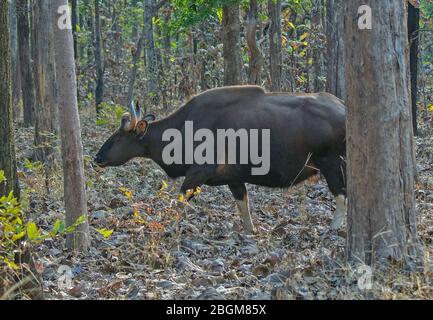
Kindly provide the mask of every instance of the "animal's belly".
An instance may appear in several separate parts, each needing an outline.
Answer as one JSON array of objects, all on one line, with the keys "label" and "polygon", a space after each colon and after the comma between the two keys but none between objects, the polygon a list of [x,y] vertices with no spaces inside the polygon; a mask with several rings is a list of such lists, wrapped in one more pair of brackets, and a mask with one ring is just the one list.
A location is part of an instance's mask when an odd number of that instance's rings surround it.
[{"label": "animal's belly", "polygon": [[273,188],[287,188],[301,182],[318,173],[318,171],[309,167],[304,167],[303,169],[297,170],[288,170],[281,174],[277,171],[270,170],[268,174],[264,175],[252,175],[245,172],[245,171],[240,174],[229,175],[221,177],[215,177],[207,182],[206,184],[211,186],[226,185],[232,183],[246,183]]}]

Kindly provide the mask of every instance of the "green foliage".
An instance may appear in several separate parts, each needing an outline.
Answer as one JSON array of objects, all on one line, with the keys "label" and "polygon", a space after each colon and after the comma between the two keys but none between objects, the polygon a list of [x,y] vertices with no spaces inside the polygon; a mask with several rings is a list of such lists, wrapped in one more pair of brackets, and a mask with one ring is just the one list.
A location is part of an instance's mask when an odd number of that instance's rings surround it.
[{"label": "green foliage", "polygon": [[107,239],[112,235],[113,231],[114,230],[109,230],[105,228],[101,228],[103,229],[95,229],[96,231],[102,235],[103,235],[104,238]]},{"label": "green foliage", "polygon": [[[78,226],[86,221],[85,215],[80,216],[74,224],[66,228],[63,221],[57,220],[54,224],[51,230],[44,232],[32,221],[26,223],[22,222],[25,220],[22,206],[12,192],[7,195],[0,196],[0,266],[4,265],[15,270],[20,268],[14,261],[16,252],[19,246],[19,242],[26,237],[29,241],[37,243],[46,239],[51,238],[57,235],[68,233],[72,233]],[[6,181],[3,170],[0,170],[0,183]]]},{"label": "green foliage", "polygon": [[122,106],[115,104],[111,104],[104,102],[100,104],[100,113],[98,118],[95,123],[99,126],[118,126],[122,117],[122,115],[126,112],[124,108]]},{"label": "green foliage", "polygon": [[240,1],[232,0],[175,0],[170,3],[174,9],[174,17],[171,21],[170,29],[174,34],[182,29],[196,25],[201,22],[208,19],[217,18],[220,23],[222,22],[222,6],[232,4],[238,4]]}]

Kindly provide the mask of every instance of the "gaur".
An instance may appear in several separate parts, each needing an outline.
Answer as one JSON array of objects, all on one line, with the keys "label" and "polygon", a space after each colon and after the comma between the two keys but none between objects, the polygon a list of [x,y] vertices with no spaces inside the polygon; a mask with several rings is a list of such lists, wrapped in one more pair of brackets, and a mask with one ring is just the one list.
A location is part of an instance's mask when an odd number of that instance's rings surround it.
[{"label": "gaur", "polygon": [[[212,89],[191,98],[187,103],[167,117],[156,121],[153,115],[141,116],[141,111],[131,103],[130,112],[123,116],[120,128],[106,141],[97,154],[95,160],[96,164],[101,167],[122,165],[134,157],[142,157],[152,159],[172,178],[186,176],[181,188],[181,194],[191,195],[191,191],[202,185],[216,186],[228,185],[236,201],[242,220],[245,232],[250,233],[255,232],[249,209],[246,183],[275,188],[287,188],[305,180],[320,171],[324,176],[331,191],[336,198],[336,208],[331,227],[337,230],[344,220],[346,208],[345,199],[345,164],[344,160],[346,147],[345,134],[345,107],[340,99],[328,93],[304,94],[278,93],[267,93],[262,88],[254,86],[234,86]],[[177,129],[185,138],[185,126],[186,122],[193,122],[195,130],[208,129],[216,134],[219,129],[247,130],[258,129],[269,129],[270,135],[270,162],[269,171],[263,175],[253,175],[251,169],[257,164],[249,163],[232,163],[219,159],[213,163],[197,164],[175,163],[167,164],[162,155],[165,147],[172,142],[163,140],[164,132],[170,129]],[[241,148],[238,143],[236,150],[238,160]],[[183,144],[183,158],[185,158],[185,144]],[[195,141],[193,146],[198,146],[201,142]],[[263,151],[259,143],[259,153]]]}]

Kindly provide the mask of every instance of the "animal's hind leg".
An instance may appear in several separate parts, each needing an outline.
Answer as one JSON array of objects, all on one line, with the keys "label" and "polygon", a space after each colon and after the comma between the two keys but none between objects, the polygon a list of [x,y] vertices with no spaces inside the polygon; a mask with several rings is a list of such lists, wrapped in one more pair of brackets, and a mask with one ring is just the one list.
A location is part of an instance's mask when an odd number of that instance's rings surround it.
[{"label": "animal's hind leg", "polygon": [[255,232],[254,226],[251,217],[249,207],[248,194],[244,183],[237,183],[235,184],[229,184],[229,187],[236,201],[237,207],[241,217],[243,223],[244,229],[246,233],[251,234]]},{"label": "animal's hind leg", "polygon": [[336,209],[334,213],[334,217],[331,225],[331,229],[335,230],[341,227],[346,217],[347,209],[346,195],[345,182],[345,163],[343,158],[338,153],[319,157],[315,158],[315,162],[319,169],[320,169],[326,180],[329,188],[333,194],[335,198],[336,202]]}]

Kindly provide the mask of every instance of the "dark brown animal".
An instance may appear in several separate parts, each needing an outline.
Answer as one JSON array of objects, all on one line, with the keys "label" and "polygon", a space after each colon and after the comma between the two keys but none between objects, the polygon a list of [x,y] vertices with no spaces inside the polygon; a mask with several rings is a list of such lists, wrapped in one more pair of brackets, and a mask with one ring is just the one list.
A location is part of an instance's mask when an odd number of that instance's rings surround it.
[{"label": "dark brown animal", "polygon": [[[139,111],[132,107],[129,114],[124,115],[121,126],[102,146],[95,159],[98,166],[120,166],[135,157],[143,157],[152,159],[172,178],[186,176],[180,191],[184,194],[202,185],[228,185],[237,203],[246,232],[253,232],[254,229],[249,210],[247,193],[245,183],[278,188],[287,188],[306,179],[320,171],[324,176],[332,193],[336,196],[337,207],[332,227],[337,229],[344,219],[345,197],[344,165],[345,147],[345,108],[341,100],[328,93],[306,94],[266,93],[262,88],[253,86],[235,86],[209,90],[194,97],[175,112],[164,119],[155,122],[155,116],[149,115],[142,118]],[[168,129],[178,129],[185,139],[185,125],[187,121],[193,121],[195,131],[202,128],[211,130],[216,135],[217,129],[253,129],[270,129],[270,171],[264,175],[252,175],[253,164],[229,164],[225,163],[207,164],[167,164],[163,161],[162,152],[170,142],[162,140],[163,133]],[[200,142],[194,142],[195,148]],[[240,150],[237,145],[237,157]],[[260,145],[259,153],[263,152]]]}]

